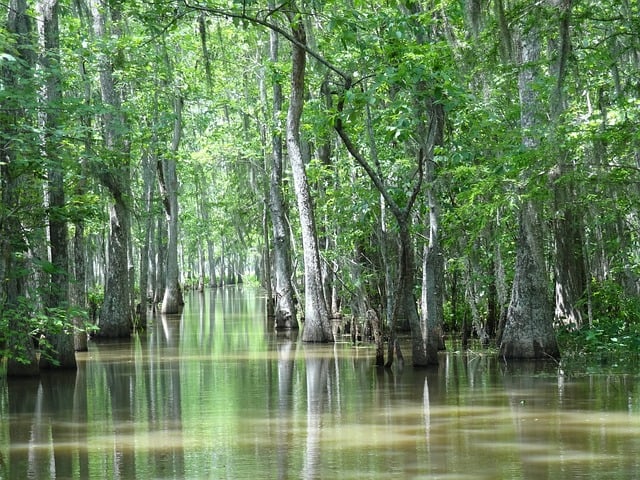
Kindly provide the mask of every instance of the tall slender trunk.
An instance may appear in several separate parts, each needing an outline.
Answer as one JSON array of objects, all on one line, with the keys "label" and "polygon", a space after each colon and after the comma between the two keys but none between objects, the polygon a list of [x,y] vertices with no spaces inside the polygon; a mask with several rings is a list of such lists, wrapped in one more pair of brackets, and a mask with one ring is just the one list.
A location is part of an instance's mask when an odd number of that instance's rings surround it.
[{"label": "tall slender trunk", "polygon": [[[71,302],[80,309],[88,308],[87,293],[87,240],[85,236],[85,223],[83,217],[78,214],[74,220],[73,255],[73,275],[71,283]],[[82,196],[86,193],[86,189],[88,170],[87,166],[88,158],[92,151],[93,140],[92,115],[88,113],[92,98],[92,90],[91,81],[87,74],[84,60],[80,58],[78,69],[83,89],[83,101],[87,111],[80,118],[81,124],[85,131],[83,149],[79,163],[78,181],[75,191],[75,195]],[[80,315],[76,315],[73,320],[77,329],[74,342],[76,351],[88,351],[88,335],[84,328],[84,320]],[[83,29],[91,30],[87,20],[88,14],[85,10],[87,6],[79,2],[76,6],[76,14],[80,20]]]},{"label": "tall slender trunk", "polygon": [[441,250],[439,234],[440,208],[437,189],[436,164],[434,151],[436,147],[442,147],[444,143],[444,130],[445,114],[443,106],[429,98],[426,109],[429,118],[430,126],[423,135],[423,147],[425,156],[425,179],[428,213],[428,240],[424,247],[422,289],[421,305],[423,327],[426,331],[427,343],[427,349],[430,363],[437,364],[437,351],[444,349],[443,331],[444,315],[444,258]]},{"label": "tall slender trunk", "polygon": [[143,190],[143,240],[140,249],[139,285],[140,295],[138,328],[146,328],[147,324],[147,311],[149,294],[150,278],[150,268],[151,260],[150,256],[154,219],[152,210],[153,204],[154,182],[154,166],[151,152],[148,152],[143,155],[142,164]]},{"label": "tall slender trunk", "polygon": [[[304,95],[306,52],[302,47],[294,44],[292,48],[292,67],[290,100],[287,117],[286,139],[293,175],[296,198],[299,212],[302,235],[305,278],[305,301],[303,341],[310,342],[327,342],[333,339],[327,307],[322,287],[321,269],[317,236],[312,201],[302,156],[300,141],[300,122],[304,101]],[[292,14],[290,18],[290,23],[294,37],[302,45],[306,45],[305,29],[302,21],[296,16]]]},{"label": "tall slender trunk", "polygon": [[[271,135],[271,143],[272,147],[269,192],[269,208],[272,226],[273,244],[274,308],[275,330],[295,329],[298,327],[292,282],[291,251],[291,244],[286,216],[286,207],[282,191],[283,173],[283,144],[279,126],[283,102],[282,87],[278,79],[274,75],[273,82],[273,106],[272,119],[274,126]],[[270,60],[274,63],[278,61],[278,34],[270,30]]]},{"label": "tall slender trunk", "polygon": [[[570,152],[559,146],[557,153],[558,160],[551,177],[554,194],[554,217],[553,226],[555,262],[554,266],[555,280],[555,321],[571,328],[578,328],[582,326],[584,316],[580,303],[586,290],[587,278],[585,267],[583,245],[583,220],[576,207],[577,196],[572,178],[574,169]],[[557,127],[560,117],[565,109],[564,86],[571,48],[570,33],[571,0],[563,0],[559,5],[560,29],[559,27],[558,59],[555,66],[556,81],[550,109],[552,126]],[[551,135],[555,145],[563,145],[555,130]]]},{"label": "tall slender trunk", "polygon": [[207,237],[207,257],[209,269],[209,287],[217,287],[218,285],[215,267],[216,267],[215,256],[215,250],[213,241]]},{"label": "tall slender trunk", "polygon": [[[60,38],[58,20],[59,5],[57,0],[41,1],[37,2],[40,19],[40,34],[43,51],[40,62],[46,78],[43,99],[45,103],[41,115],[44,134],[42,150],[47,160],[47,183],[48,229],[50,246],[49,250],[50,260],[54,270],[51,275],[45,303],[48,309],[56,309],[66,315],[69,305],[69,280],[68,235],[65,208],[64,173],[61,157],[59,151],[60,139],[56,138],[55,132],[59,130],[59,105],[62,97],[60,73]],[[60,367],[65,368],[76,368],[76,361],[73,334],[62,331],[48,335],[53,351],[48,355],[42,355],[40,359],[40,368]]]},{"label": "tall slender trunk", "polygon": [[162,313],[178,313],[184,304],[181,290],[178,260],[178,184],[175,155],[177,154],[182,133],[182,113],[183,101],[177,93],[174,102],[174,127],[170,158],[166,158],[158,166],[158,175],[167,221],[167,229],[168,235],[166,267],[166,282],[164,295],[162,303]]},{"label": "tall slender trunk", "polygon": [[156,305],[161,304],[165,289],[166,261],[166,253],[167,249],[166,244],[166,239],[167,235],[166,230],[166,220],[158,216],[156,225],[155,252],[155,268],[156,272],[155,279],[155,283],[154,304]]}]

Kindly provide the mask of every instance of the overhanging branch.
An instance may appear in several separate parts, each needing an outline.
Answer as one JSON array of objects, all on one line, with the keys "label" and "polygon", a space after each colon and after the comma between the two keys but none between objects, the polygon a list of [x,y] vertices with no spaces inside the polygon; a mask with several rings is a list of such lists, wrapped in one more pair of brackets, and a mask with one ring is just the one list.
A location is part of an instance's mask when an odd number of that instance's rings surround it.
[{"label": "overhanging branch", "polygon": [[[330,62],[317,52],[305,44],[300,42],[290,33],[273,22],[250,15],[244,10],[241,12],[235,12],[189,2],[188,0],[182,0],[185,8],[201,12],[207,13],[214,16],[231,19],[245,20],[250,23],[264,27],[278,33],[294,45],[304,50],[311,57],[346,81],[350,80],[350,75],[344,72]],[[282,8],[282,5],[268,12],[267,17],[271,15]]]}]

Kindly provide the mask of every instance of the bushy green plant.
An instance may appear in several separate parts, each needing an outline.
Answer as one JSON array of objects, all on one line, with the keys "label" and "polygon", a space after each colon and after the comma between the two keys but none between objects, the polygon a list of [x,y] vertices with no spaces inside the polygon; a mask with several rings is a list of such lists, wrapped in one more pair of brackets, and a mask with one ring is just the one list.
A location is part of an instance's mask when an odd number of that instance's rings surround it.
[{"label": "bushy green plant", "polygon": [[[17,320],[27,327],[28,333],[41,355],[47,356],[55,365],[56,361],[54,357],[55,350],[48,337],[62,333],[71,335],[78,331],[87,332],[94,328],[88,321],[87,311],[76,308],[48,308],[43,311],[35,309],[33,301],[26,297],[21,297],[14,308],[4,308],[0,316],[0,358],[10,358],[19,362],[28,363],[29,361],[24,345],[13,340],[11,336],[16,333],[9,328],[13,320]],[[73,319],[83,319],[81,328],[73,324]]]},{"label": "bushy green plant", "polygon": [[99,312],[101,308],[104,301],[104,291],[102,287],[97,286],[91,289],[87,292],[88,305],[89,311],[89,321],[95,324],[97,320]]},{"label": "bushy green plant", "polygon": [[640,348],[640,298],[626,294],[619,285],[611,281],[592,284],[591,306],[593,319],[591,324],[586,324],[582,328],[572,331],[563,329],[558,332],[558,338],[565,357],[586,356],[598,361],[607,361],[618,358],[625,359],[636,356]]}]

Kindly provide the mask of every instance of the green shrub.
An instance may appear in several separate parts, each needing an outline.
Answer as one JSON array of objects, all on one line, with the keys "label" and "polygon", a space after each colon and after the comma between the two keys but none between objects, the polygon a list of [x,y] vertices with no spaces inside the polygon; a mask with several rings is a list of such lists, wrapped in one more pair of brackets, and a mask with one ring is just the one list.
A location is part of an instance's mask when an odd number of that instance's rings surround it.
[{"label": "green shrub", "polygon": [[595,361],[606,362],[630,361],[636,358],[640,349],[640,298],[626,294],[619,285],[611,281],[592,284],[591,306],[593,319],[591,324],[586,324],[581,328],[573,331],[562,329],[558,332],[558,338],[564,358],[587,357]]}]

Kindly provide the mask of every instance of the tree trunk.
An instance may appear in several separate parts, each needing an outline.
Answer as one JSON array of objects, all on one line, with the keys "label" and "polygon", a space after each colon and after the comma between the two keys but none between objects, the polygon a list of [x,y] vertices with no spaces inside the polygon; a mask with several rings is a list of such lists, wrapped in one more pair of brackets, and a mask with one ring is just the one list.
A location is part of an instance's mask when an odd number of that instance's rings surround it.
[{"label": "tree trunk", "polygon": [[[292,282],[291,251],[290,237],[286,216],[286,208],[282,191],[283,163],[283,151],[282,138],[279,132],[280,118],[283,103],[282,88],[278,79],[274,75],[273,84],[273,107],[272,120],[274,125],[271,137],[272,150],[269,195],[269,205],[273,235],[273,266],[275,303],[274,307],[275,329],[280,330],[294,329],[298,328]],[[278,34],[270,30],[270,60],[274,63],[278,61]]]},{"label": "tree trunk", "polygon": [[533,201],[528,201],[521,208],[519,221],[520,227],[517,243],[515,274],[505,328],[503,333],[500,348],[500,355],[506,358],[555,358],[560,356],[553,326],[553,309],[549,298],[548,281],[544,265],[540,221],[537,207]]},{"label": "tree trunk", "polygon": [[[73,254],[73,275],[71,283],[71,303],[80,309],[88,309],[87,292],[87,241],[85,237],[85,222],[81,215],[77,215],[74,221]],[[74,194],[80,197],[86,194],[86,187],[88,170],[87,166],[88,158],[91,154],[93,141],[92,134],[93,129],[92,116],[89,112],[85,112],[80,118],[81,125],[85,130],[83,151],[79,161],[78,183]],[[76,351],[88,351],[88,335],[85,329],[84,319],[80,315],[76,315],[73,320],[77,329],[74,341]],[[85,105],[90,106],[92,99],[92,85],[86,71],[84,62],[81,58],[77,66],[83,89],[83,101]],[[76,13],[82,24],[83,29],[91,30],[86,20],[87,16],[84,11],[86,5],[78,4]]]},{"label": "tree trunk", "polygon": [[417,310],[417,301],[414,291],[415,274],[416,274],[414,249],[413,242],[409,230],[409,218],[405,217],[403,221],[399,223],[400,259],[398,287],[396,291],[398,296],[396,300],[400,312],[402,312],[411,329],[412,355],[412,362],[414,366],[426,366],[432,364],[437,364],[437,344],[434,350],[430,350],[428,332]]},{"label": "tree trunk", "polygon": [[569,328],[580,328],[583,324],[583,312],[580,306],[580,301],[584,299],[587,286],[583,247],[583,231],[582,218],[575,210],[575,193],[566,179],[559,178],[571,174],[566,166],[559,165],[558,169],[564,173],[559,173],[554,186],[554,209],[556,213],[553,224],[555,262],[554,266],[555,280],[555,321]]},{"label": "tree trunk", "polygon": [[[110,207],[110,224],[104,300],[98,323],[98,330],[95,335],[99,337],[129,337],[133,324],[132,313],[129,264],[130,218],[128,195],[130,178],[128,150],[124,134],[125,123],[121,108],[121,99],[115,87],[112,61],[103,53],[99,58],[100,68],[100,86],[102,103],[110,108],[102,115],[104,144],[104,164],[94,166],[96,176],[111,194],[112,200]],[[106,2],[101,0],[92,0],[92,12],[94,20],[94,34],[101,39],[118,33],[107,30],[107,15],[109,8]],[[119,12],[111,11],[112,18],[118,18]]]},{"label": "tree trunk", "polygon": [[[305,278],[305,309],[304,314],[305,322],[302,339],[306,342],[327,342],[333,340],[332,332],[325,298],[322,288],[321,268],[312,201],[304,165],[300,144],[300,120],[303,108],[304,98],[304,87],[306,56],[305,50],[297,45],[292,45],[292,68],[290,102],[287,117],[286,137],[289,156],[292,168],[296,198],[299,212],[302,236]],[[297,16],[291,15],[290,22],[294,37],[302,45],[306,44],[305,30],[303,24]]]},{"label": "tree trunk", "polygon": [[171,158],[164,159],[158,167],[158,175],[167,221],[167,229],[168,235],[166,265],[166,281],[164,295],[162,303],[162,313],[179,313],[184,303],[180,284],[178,260],[178,183],[176,169],[176,161],[174,157],[178,150],[182,131],[182,111],[183,101],[177,94],[174,100],[174,129],[171,150]]},{"label": "tree trunk", "polygon": [[207,257],[209,268],[209,286],[213,288],[218,286],[215,268],[215,252],[214,245],[213,241],[209,238],[207,238]]},{"label": "tree trunk", "polygon": [[[60,139],[54,134],[59,128],[59,119],[57,114],[62,95],[59,69],[60,65],[58,13],[59,5],[57,0],[41,1],[38,4],[43,52],[40,63],[46,76],[46,81],[43,99],[45,103],[41,117],[43,129],[43,151],[47,161],[47,175],[48,225],[50,246],[49,250],[50,260],[53,268],[45,301],[47,309],[57,309],[57,315],[67,315],[69,304],[69,285],[68,278],[69,270],[67,222],[65,208],[64,171],[59,152]],[[76,368],[76,363],[73,333],[63,331],[46,334],[53,350],[40,358],[40,368],[60,367],[65,368]]]},{"label": "tree trunk", "polygon": [[422,310],[422,324],[426,332],[429,363],[438,364],[437,352],[444,349],[443,331],[444,315],[444,261],[439,238],[440,207],[437,192],[437,185],[435,155],[435,148],[444,146],[444,132],[445,112],[441,104],[436,103],[432,98],[427,101],[427,111],[429,118],[430,126],[423,134],[423,148],[427,157],[425,161],[425,180],[429,221],[427,241],[424,248],[421,304]]},{"label": "tree trunk", "polygon": [[[519,232],[516,248],[516,263],[510,303],[500,349],[500,355],[506,358],[532,358],[559,357],[559,351],[553,327],[553,311],[547,286],[548,282],[545,267],[542,236],[543,226],[540,219],[539,208],[535,199],[527,199],[520,208],[519,217]],[[538,125],[539,102],[535,88],[540,48],[539,31],[530,21],[521,35],[519,86],[521,113],[521,126],[523,133],[523,148],[534,151],[538,146],[534,131]]]},{"label": "tree trunk", "polygon": [[150,247],[152,240],[154,218],[152,210],[153,204],[154,182],[154,168],[152,154],[147,152],[143,155],[142,166],[144,210],[143,217],[143,240],[140,250],[140,259],[139,282],[140,297],[138,327],[141,328],[146,328],[147,324],[147,311],[148,305],[150,278],[149,269],[151,262],[150,251]]},{"label": "tree trunk", "polygon": [[[574,183],[571,179],[574,172],[574,168],[571,159],[571,153],[558,146],[558,162],[551,176],[554,193],[554,210],[555,214],[553,224],[555,263],[555,321],[570,328],[580,328],[583,323],[583,312],[579,305],[584,295],[587,285],[583,247],[583,230],[582,217],[576,209],[576,195]],[[552,96],[551,115],[552,125],[557,129],[560,117],[565,109],[564,84],[571,49],[570,32],[571,0],[564,0],[559,3],[560,32],[558,48],[559,54],[554,70],[556,74],[556,85]],[[553,135],[555,145],[562,145],[562,139],[558,137],[558,133],[554,130]]]},{"label": "tree trunk", "polygon": [[[86,271],[86,246],[84,236],[85,232],[84,227],[84,222],[79,221],[75,223],[75,231],[73,239],[73,277],[71,295],[71,299],[73,304],[80,309],[87,309]],[[73,319],[75,327],[79,329],[75,334],[74,347],[76,351],[88,351],[88,335],[85,329],[84,321],[83,317],[78,315]]]}]

